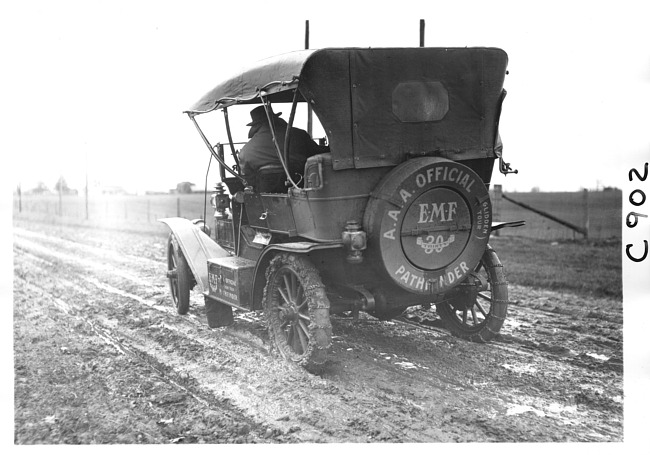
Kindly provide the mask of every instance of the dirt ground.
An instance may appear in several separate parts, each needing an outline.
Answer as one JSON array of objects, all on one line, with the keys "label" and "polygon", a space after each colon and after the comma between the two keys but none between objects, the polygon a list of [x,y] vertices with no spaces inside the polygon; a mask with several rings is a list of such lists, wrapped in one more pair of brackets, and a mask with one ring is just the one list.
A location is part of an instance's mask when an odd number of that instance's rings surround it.
[{"label": "dirt ground", "polygon": [[271,348],[261,314],[235,311],[235,325],[214,330],[207,327],[202,295],[195,290],[189,316],[178,316],[171,302],[166,277],[165,236],[14,222],[14,444],[96,443],[289,443],[312,442],[583,442],[623,441],[623,314],[621,301],[540,290],[510,284],[510,311],[499,338],[484,346],[454,338],[442,329],[429,330],[397,321],[383,322],[367,317],[357,321],[333,317],[333,343],[327,363],[317,375],[284,362]]}]

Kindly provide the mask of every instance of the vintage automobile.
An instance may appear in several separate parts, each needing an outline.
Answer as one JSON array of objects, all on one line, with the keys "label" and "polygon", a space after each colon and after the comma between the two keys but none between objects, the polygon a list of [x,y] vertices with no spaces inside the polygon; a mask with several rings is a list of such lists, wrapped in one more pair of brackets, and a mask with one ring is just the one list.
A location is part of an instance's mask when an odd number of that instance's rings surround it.
[{"label": "vintage automobile", "polygon": [[[213,328],[233,323],[232,308],[263,311],[272,343],[284,357],[307,368],[325,362],[332,335],[330,315],[342,313],[357,318],[360,310],[380,319],[393,319],[411,305],[433,306],[452,334],[477,342],[488,342],[499,332],[506,316],[509,296],[503,268],[494,250],[488,244],[491,232],[505,226],[518,226],[524,222],[494,223],[488,189],[496,159],[501,173],[515,172],[502,159],[502,146],[498,130],[508,58],[504,51],[496,48],[333,48],[297,51],[263,60],[220,83],[186,111],[220,168],[220,180],[212,197],[215,224],[178,218],[163,219],[171,230],[168,246],[168,276],[173,300],[180,315],[189,312],[190,290],[197,284],[205,297],[208,324]],[[277,103],[284,103],[292,127],[298,103],[307,103],[327,136],[319,141],[328,148],[307,160],[302,176],[291,175],[287,166],[289,133],[283,144],[275,140],[279,164],[261,167],[254,178],[242,175],[227,109],[263,105],[268,115]],[[197,116],[222,110],[228,141],[212,145],[197,122]],[[263,192],[261,181],[279,178],[286,183],[282,192]]]}]

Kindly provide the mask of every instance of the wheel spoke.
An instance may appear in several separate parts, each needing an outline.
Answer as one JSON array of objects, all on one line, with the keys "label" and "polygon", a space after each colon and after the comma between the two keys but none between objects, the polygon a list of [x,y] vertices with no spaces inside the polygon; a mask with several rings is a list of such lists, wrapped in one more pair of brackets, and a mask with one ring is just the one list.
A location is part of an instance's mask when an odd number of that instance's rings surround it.
[{"label": "wheel spoke", "polygon": [[301,351],[301,333],[299,328],[296,324],[292,324],[293,337],[292,340],[293,340],[292,345],[292,350],[296,353],[300,354],[304,351]]},{"label": "wheel spoke", "polygon": [[292,286],[290,282],[290,278],[289,273],[284,273],[283,276],[284,283],[287,296],[283,295],[287,301],[290,304],[293,300]]},{"label": "wheel spoke", "polygon": [[291,302],[292,303],[288,296],[283,291],[281,287],[279,287],[277,288],[284,301],[287,306],[291,306]]},{"label": "wheel spoke", "polygon": [[308,345],[308,339],[306,333],[306,326],[303,330],[303,321],[298,321],[302,324],[297,324],[296,326],[296,330],[299,336],[301,345],[302,347],[302,351],[303,353],[307,351]]},{"label": "wheel spoke", "polygon": [[489,302],[493,301],[491,295],[486,294],[481,292],[478,292],[478,296],[479,296],[485,300]]},{"label": "wheel spoke", "polygon": [[[289,324],[288,329],[286,335],[286,340],[288,345],[291,346],[292,346],[293,338],[293,326]],[[287,321],[288,324],[291,321]]]},{"label": "wheel spoke", "polygon": [[311,322],[311,319],[306,315],[302,313],[299,313],[298,315],[301,321],[304,321]]},{"label": "wheel spoke", "polygon": [[169,278],[170,284],[172,297],[174,301],[176,301],[178,293],[178,278],[176,277],[171,277]]},{"label": "wheel spoke", "polygon": [[298,302],[297,298],[298,296],[298,290],[297,277],[295,273],[291,273],[291,296],[294,302]]},{"label": "wheel spoke", "polygon": [[295,302],[296,302],[298,311],[299,311],[304,307],[307,302],[307,301],[304,297],[304,290],[302,286],[303,285],[299,285],[297,295]]},{"label": "wheel spoke", "polygon": [[479,323],[477,317],[476,312],[473,306],[471,309],[472,318],[475,325],[478,325]]},{"label": "wheel spoke", "polygon": [[479,310],[482,313],[485,318],[487,318],[488,314],[487,313],[480,303],[477,300],[475,303],[476,308],[477,306]]},{"label": "wheel spoke", "polygon": [[303,320],[298,320],[298,323],[303,332],[306,334],[307,338],[309,337],[309,331],[307,326]]},{"label": "wheel spoke", "polygon": [[463,310],[463,315],[462,320],[463,324],[466,324],[467,322],[467,310],[465,310],[467,309]]}]

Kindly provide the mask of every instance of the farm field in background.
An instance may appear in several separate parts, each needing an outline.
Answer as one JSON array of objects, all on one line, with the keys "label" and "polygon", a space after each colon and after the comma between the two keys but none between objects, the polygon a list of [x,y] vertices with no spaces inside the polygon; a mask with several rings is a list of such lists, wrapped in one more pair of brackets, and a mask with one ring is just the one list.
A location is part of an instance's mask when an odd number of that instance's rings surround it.
[{"label": "farm field in background", "polygon": [[[205,197],[203,193],[187,194],[149,195],[138,196],[120,195],[102,195],[89,198],[87,224],[99,224],[103,226],[121,226],[125,224],[160,224],[156,221],[161,218],[179,216],[190,219],[203,218]],[[518,206],[506,200],[494,204],[495,220],[504,221],[525,220],[527,226],[507,229],[507,235],[521,236],[539,239],[579,239],[581,235],[553,221]],[[602,239],[621,238],[622,195],[619,190],[589,192],[588,199],[589,221],[589,239]],[[536,208],[578,226],[584,226],[584,197],[582,192],[550,193],[532,192],[530,193],[505,193],[508,197]],[[50,219],[58,217],[86,222],[86,202],[84,196],[65,195],[61,200],[61,215],[59,211],[59,199],[57,195],[22,195],[20,211],[24,214],[32,214],[41,219]],[[19,199],[14,196],[14,214],[19,211]],[[207,218],[211,217],[212,212],[207,195]]]},{"label": "farm field in background", "polygon": [[621,239],[597,240],[548,240],[509,235],[503,235],[498,237],[491,237],[490,244],[497,252],[504,267],[508,282],[543,289],[574,293],[587,296],[607,297],[622,300],[623,295],[622,282]]},{"label": "farm field in background", "polygon": [[[588,195],[589,231],[589,238],[598,239],[621,238],[622,194],[620,190],[590,191]],[[508,234],[543,239],[568,239],[581,238],[583,236],[549,219],[520,207],[506,200],[502,200],[496,208],[495,220],[503,221],[526,220],[526,226],[508,230]],[[512,199],[543,211],[563,220],[580,227],[584,227],[584,196],[582,192],[527,192],[525,193],[503,193]]]}]

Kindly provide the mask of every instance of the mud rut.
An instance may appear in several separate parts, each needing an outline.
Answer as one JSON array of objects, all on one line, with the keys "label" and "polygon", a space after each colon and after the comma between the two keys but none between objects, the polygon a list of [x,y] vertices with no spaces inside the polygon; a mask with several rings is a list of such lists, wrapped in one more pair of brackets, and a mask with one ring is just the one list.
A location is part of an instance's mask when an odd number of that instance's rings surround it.
[{"label": "mud rut", "polygon": [[[17,224],[14,230],[14,295],[30,295],[15,312],[47,310],[50,318],[74,318],[87,328],[78,335],[93,338],[143,368],[144,373],[164,378],[167,384],[206,412],[225,412],[233,422],[251,429],[247,442],[365,442],[514,441],[623,441],[622,303],[509,285],[511,305],[505,325],[497,341],[483,346],[454,338],[442,329],[363,318],[358,322],[333,316],[333,344],[327,362],[318,374],[311,374],[282,360],[270,347],[261,314],[236,311],[234,326],[209,330],[205,321],[203,297],[194,290],[188,316],[178,316],[171,302],[165,275],[165,236],[90,229]],[[413,323],[430,317],[415,311],[408,319]]]}]

